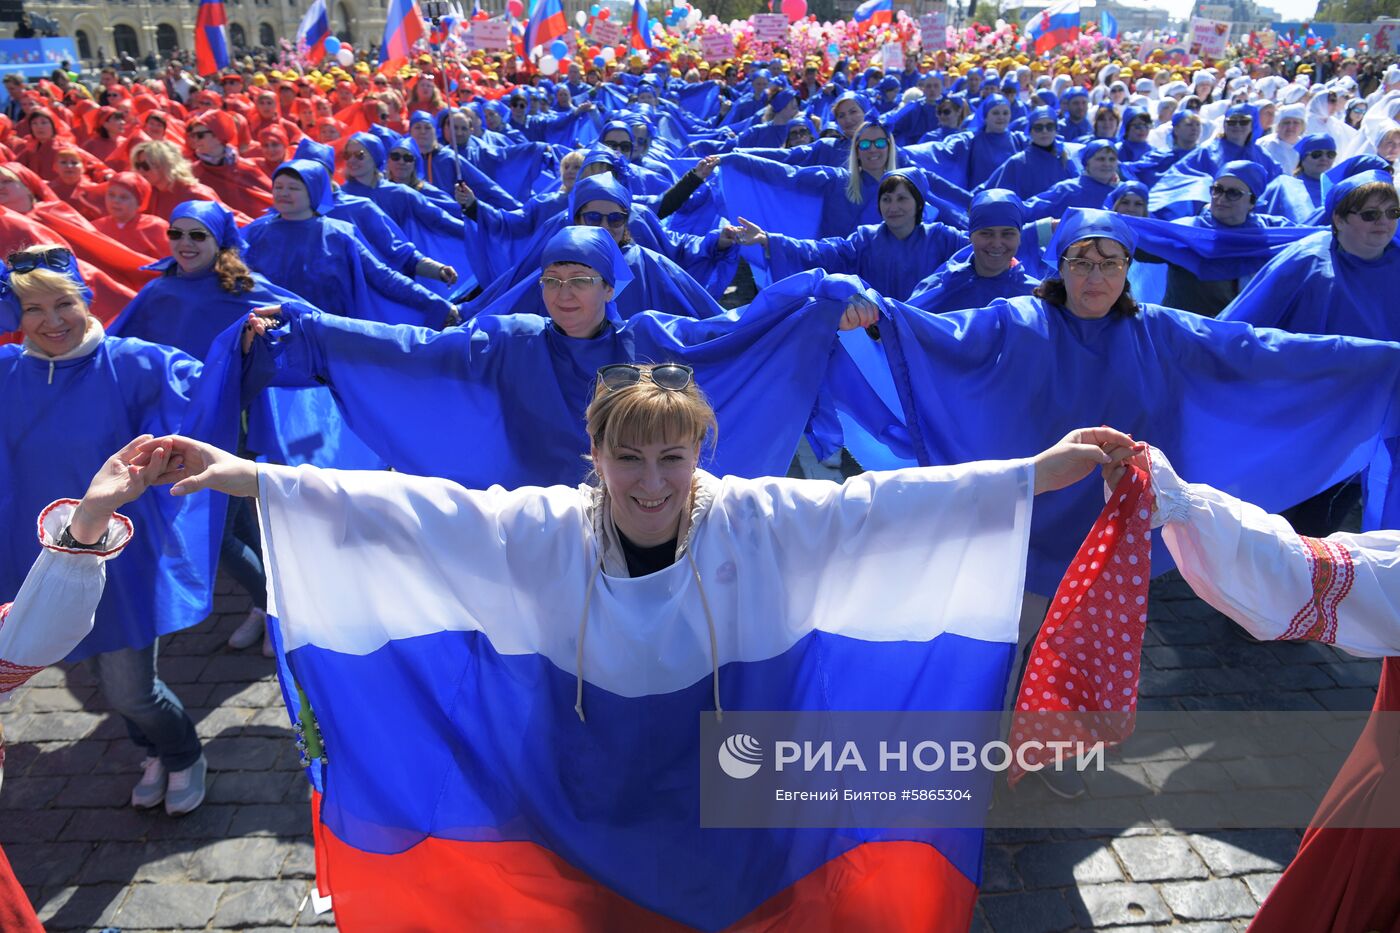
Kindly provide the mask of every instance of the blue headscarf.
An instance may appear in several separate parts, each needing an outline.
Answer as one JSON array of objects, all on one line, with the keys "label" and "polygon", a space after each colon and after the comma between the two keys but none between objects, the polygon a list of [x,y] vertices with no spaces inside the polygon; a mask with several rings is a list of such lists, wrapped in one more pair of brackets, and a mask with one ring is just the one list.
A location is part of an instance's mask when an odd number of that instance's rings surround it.
[{"label": "blue headscarf", "polygon": [[183,202],[174,208],[169,219],[172,224],[177,220],[184,218],[193,219],[205,227],[214,238],[220,249],[231,248],[244,249],[247,245],[230,209],[217,202],[192,200]]},{"label": "blue headscarf", "polygon": [[[282,164],[273,172],[273,179],[284,172],[297,176],[307,188],[313,211],[319,215],[326,215],[334,206],[334,199],[329,174],[324,166],[319,162],[307,159],[293,159]],[[277,210],[273,208],[269,211],[275,214]]]},{"label": "blue headscarf", "polygon": [[1059,260],[1073,243],[1086,239],[1107,238],[1120,243],[1130,257],[1137,248],[1137,236],[1125,221],[1117,214],[1110,211],[1079,208],[1071,208],[1061,221],[1047,249],[1047,255],[1053,258],[1055,271],[1051,273],[1051,278],[1058,278]]},{"label": "blue headscarf", "polygon": [[1116,135],[1116,140],[1120,142],[1126,141],[1126,130],[1132,120],[1144,116],[1148,117],[1150,123],[1150,115],[1146,108],[1138,106],[1128,106],[1123,112],[1121,117],[1119,129]]},{"label": "blue headscarf", "polygon": [[[10,271],[7,264],[0,263],[0,333],[16,330],[20,327],[23,309],[10,284]],[[81,297],[90,306],[93,299],[93,292],[87,285],[79,269],[77,260],[71,250],[67,250],[68,254],[68,261],[66,269],[58,270],[46,266],[42,268],[62,274],[78,286]],[[67,249],[57,244],[44,244],[39,246],[31,247],[27,251],[56,248]]]},{"label": "blue headscarf", "polygon": [[1035,92],[1034,97],[1057,114],[1060,106],[1060,99],[1054,92],[1048,89],[1040,89]]},{"label": "blue headscarf", "polygon": [[1061,104],[1067,104],[1067,102],[1075,98],[1080,97],[1089,98],[1088,92],[1085,88],[1076,86],[1065,91],[1060,97]]},{"label": "blue headscarf", "polygon": [[423,110],[415,110],[410,114],[409,123],[410,128],[414,124],[421,122],[436,126],[437,121],[433,115]]},{"label": "blue headscarf", "polygon": [[623,211],[630,212],[631,204],[631,195],[626,186],[609,174],[600,174],[579,179],[570,191],[568,223],[575,224],[578,211],[588,202],[596,200],[610,201],[618,204]]},{"label": "blue headscarf", "polygon": [[921,224],[927,199],[921,186],[921,173],[897,169],[885,173],[882,177],[881,182],[893,176],[905,179],[913,193],[917,204],[916,217],[918,218],[917,222]]},{"label": "blue headscarf", "polygon": [[1149,196],[1149,189],[1143,182],[1133,180],[1121,183],[1110,192],[1102,206],[1104,210],[1114,211],[1119,200],[1127,194],[1137,194],[1146,202]]},{"label": "blue headscarf", "polygon": [[1268,177],[1265,169],[1252,161],[1236,160],[1225,163],[1216,173],[1214,178],[1218,180],[1225,177],[1232,177],[1244,183],[1256,200],[1261,194],[1268,183]]},{"label": "blue headscarf", "polygon": [[972,128],[974,132],[982,132],[989,112],[993,108],[997,106],[1005,106],[1011,108],[1008,99],[999,93],[993,93],[984,98],[974,115]]},{"label": "blue headscarf", "polygon": [[1336,152],[1338,147],[1333,135],[1324,133],[1307,134],[1299,139],[1294,147],[1300,158],[1305,157],[1311,151],[1320,150]]},{"label": "blue headscarf", "polygon": [[[420,148],[412,137],[402,137],[389,147],[389,152],[397,150],[409,152],[414,158],[417,176],[421,179],[426,175],[425,161]],[[386,169],[387,167],[387,152],[386,154]]]},{"label": "blue headscarf", "polygon": [[1022,226],[1024,217],[1024,203],[1012,190],[1001,188],[992,188],[981,191],[973,197],[969,211],[969,232],[990,227],[1014,227],[1018,229]]},{"label": "blue headscarf", "polygon": [[350,139],[363,147],[369,155],[379,172],[383,173],[386,169],[387,155],[384,145],[380,138],[368,132],[359,132],[352,135]]},{"label": "blue headscarf", "polygon": [[1257,108],[1249,104],[1241,103],[1230,106],[1226,112],[1226,118],[1238,116],[1248,116],[1251,120],[1251,125],[1249,141],[1251,144],[1257,137],[1259,126]]},{"label": "blue headscarf", "polygon": [[1055,125],[1056,134],[1058,135],[1057,113],[1051,106],[1040,106],[1031,110],[1027,119],[1027,132],[1029,132],[1029,128],[1038,122],[1047,121]]},{"label": "blue headscarf", "polygon": [[587,151],[579,170],[580,174],[591,165],[601,163],[606,163],[614,176],[625,183],[631,178],[630,162],[626,157],[612,149],[599,145]]},{"label": "blue headscarf", "polygon": [[635,145],[635,136],[631,127],[625,122],[621,120],[612,120],[604,124],[599,134],[599,140],[602,140],[608,132],[615,130],[626,132],[629,141]]},{"label": "blue headscarf", "polygon": [[1376,170],[1371,170],[1355,174],[1332,186],[1326,194],[1323,206],[1324,223],[1330,223],[1333,214],[1344,197],[1362,185],[1379,182],[1389,185],[1394,185],[1394,178],[1389,173]]},{"label": "blue headscarf", "polygon": [[334,173],[335,167],[335,152],[333,147],[316,141],[308,137],[303,137],[298,144],[294,152],[293,159],[317,161],[325,166],[328,172]]},{"label": "blue headscarf", "polygon": [[793,91],[787,90],[783,90],[774,95],[770,101],[770,105],[775,115],[779,113],[791,102],[796,99],[796,95]]},{"label": "blue headscarf", "polygon": [[1088,162],[1094,155],[1105,149],[1116,152],[1113,141],[1108,139],[1100,138],[1095,138],[1084,144],[1083,148],[1079,151],[1079,158],[1086,171]]},{"label": "blue headscarf", "polygon": [[632,280],[632,273],[612,236],[603,228],[586,226],[567,226],[558,231],[544,246],[541,256],[541,271],[555,263],[575,263],[594,269],[614,290],[614,301]]}]

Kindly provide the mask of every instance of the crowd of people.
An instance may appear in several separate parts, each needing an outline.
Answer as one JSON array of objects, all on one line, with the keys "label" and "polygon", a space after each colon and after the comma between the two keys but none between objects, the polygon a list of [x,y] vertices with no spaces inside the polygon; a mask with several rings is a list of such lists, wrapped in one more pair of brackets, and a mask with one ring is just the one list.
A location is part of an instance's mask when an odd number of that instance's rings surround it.
[{"label": "crowd of people", "polygon": [[[462,758],[529,756],[508,741],[536,713],[501,698],[528,681],[579,720],[556,734],[572,754],[631,714],[621,700],[668,693],[644,738],[686,736],[699,709],[917,708],[939,655],[912,649],[879,687],[812,692],[813,671],[745,673],[819,635],[931,644],[929,589],[925,565],[1016,566],[1007,655],[965,662],[987,675],[962,708],[1022,707],[1018,671],[1110,486],[1155,491],[1153,573],[1178,565],[1201,594],[1262,638],[1313,638],[1376,657],[1400,644],[1393,618],[1372,618],[1390,571],[1317,593],[1318,568],[1383,563],[1395,537],[1334,535],[1363,498],[1367,528],[1395,527],[1400,328],[1386,307],[1400,285],[1400,62],[1320,50],[1189,64],[1115,43],[1079,58],[1033,57],[1005,48],[912,54],[890,74],[871,63],[874,37],[842,59],[751,56],[711,63],[683,50],[600,58],[546,77],[507,55],[423,54],[399,69],[244,66],[201,81],[174,64],[159,78],[3,79],[9,99],[0,127],[0,382],[6,389],[0,594],[18,597],[0,636],[0,698],[57,660],[86,662],[144,758],[130,804],[185,815],[202,804],[208,766],[190,717],[158,673],[157,640],[206,618],[218,568],[237,579],[255,604],[229,645],[277,657],[317,798],[319,858],[343,928],[384,929],[386,873],[356,858],[436,835],[439,821],[382,805],[393,786],[348,746],[425,735],[403,713],[341,703],[332,683],[361,675],[341,655],[370,655],[410,633],[484,635],[436,656],[394,655],[403,698],[455,657],[481,675],[483,708],[458,721],[456,693],[428,699],[424,718],[493,738],[462,738]],[[896,907],[852,878],[916,871],[934,836],[787,839],[784,855],[724,902],[727,855],[664,812],[632,824],[625,795],[578,799],[561,769],[565,816],[535,814],[505,777],[460,764],[456,838],[529,841],[607,886],[528,900],[523,916],[608,925],[657,913],[697,926],[800,924],[835,903],[909,930],[970,921],[968,886]],[[1311,884],[1333,851],[1314,840],[1255,922],[1264,931],[1345,916],[1379,929],[1398,921],[1400,904],[1388,886],[1329,894]],[[513,917],[496,862],[472,849],[470,879],[394,906],[395,929],[433,927],[426,905],[487,903]],[[1234,576],[1242,527],[1296,585]],[[866,470],[843,485],[784,479],[803,444],[822,462]],[[767,897],[836,857],[848,874],[821,899]],[[619,850],[658,861],[639,887],[607,875]],[[415,595],[410,578],[461,580],[437,602]],[[617,829],[607,856],[583,840],[590,822]],[[665,856],[647,849],[659,826],[684,842]],[[381,570],[402,582],[388,594],[374,589]],[[538,654],[550,669],[510,667]],[[768,617],[788,628],[755,637]]]}]

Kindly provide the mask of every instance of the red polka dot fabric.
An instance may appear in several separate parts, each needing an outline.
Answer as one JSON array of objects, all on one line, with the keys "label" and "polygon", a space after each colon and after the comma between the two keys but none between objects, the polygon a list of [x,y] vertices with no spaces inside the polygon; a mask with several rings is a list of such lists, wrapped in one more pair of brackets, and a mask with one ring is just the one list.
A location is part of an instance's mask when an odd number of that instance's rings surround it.
[{"label": "red polka dot fabric", "polygon": [[1018,762],[1053,765],[1057,755],[1070,756],[1048,743],[1115,744],[1131,734],[1135,718],[1141,649],[1147,617],[1147,596],[1150,577],[1150,519],[1153,503],[1149,473],[1131,465],[1105,506],[1058,587],[1034,644],[1016,699],[1010,744],[1017,754],[1009,778],[1012,787],[1025,774]]}]

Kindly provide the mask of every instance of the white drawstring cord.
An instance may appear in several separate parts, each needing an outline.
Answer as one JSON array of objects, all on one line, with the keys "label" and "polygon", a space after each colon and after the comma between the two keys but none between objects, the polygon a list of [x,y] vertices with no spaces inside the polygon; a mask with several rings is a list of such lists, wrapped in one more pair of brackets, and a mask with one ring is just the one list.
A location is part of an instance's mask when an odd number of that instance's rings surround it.
[{"label": "white drawstring cord", "polygon": [[707,624],[712,665],[712,675],[713,695],[717,722],[722,722],[723,714],[720,693],[720,684],[717,649],[717,640],[716,629],[706,594],[691,549],[687,548],[686,555],[696,582]]},{"label": "white drawstring cord", "polygon": [[576,699],[575,710],[580,720],[585,721],[583,706],[584,677],[583,672],[584,645],[587,621],[589,614],[591,598],[597,578],[601,572],[603,564],[603,556],[601,547],[587,586],[579,626],[576,657]]}]

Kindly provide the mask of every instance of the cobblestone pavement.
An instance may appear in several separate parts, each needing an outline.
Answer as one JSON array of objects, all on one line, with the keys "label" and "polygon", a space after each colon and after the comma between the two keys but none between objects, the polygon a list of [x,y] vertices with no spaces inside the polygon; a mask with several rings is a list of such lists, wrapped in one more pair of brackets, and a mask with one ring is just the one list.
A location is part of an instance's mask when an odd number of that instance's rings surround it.
[{"label": "cobblestone pavement", "polygon": [[[117,719],[105,714],[92,682],[81,670],[47,669],[22,690],[3,715],[11,742],[0,809],[0,840],[49,930],[180,930],[279,929],[333,924],[330,915],[315,916],[307,901],[313,870],[306,789],[271,666],[258,652],[233,653],[223,643],[247,610],[247,599],[223,581],[212,619],[162,643],[161,673],[187,705],[205,742],[211,768],[208,799],[196,813],[180,819],[132,810],[125,802],[138,774],[139,756]],[[1010,933],[1083,929],[1241,931],[1298,846],[1298,832],[1277,830],[1184,835],[1135,830],[1122,833],[993,830],[988,835],[982,892],[973,929]],[[1257,644],[1194,597],[1174,573],[1154,583],[1142,676],[1144,709],[1368,709],[1380,668],[1315,644]]]}]

